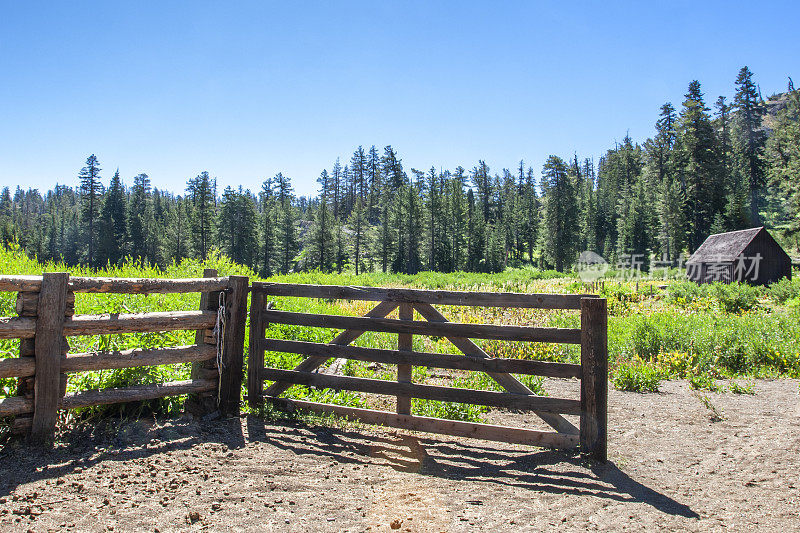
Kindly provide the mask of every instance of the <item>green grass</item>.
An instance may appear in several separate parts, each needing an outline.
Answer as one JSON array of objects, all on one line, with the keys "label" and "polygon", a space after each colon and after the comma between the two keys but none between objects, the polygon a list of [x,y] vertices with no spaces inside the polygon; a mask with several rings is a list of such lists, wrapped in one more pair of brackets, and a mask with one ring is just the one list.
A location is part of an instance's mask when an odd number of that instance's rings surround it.
[{"label": "green grass", "polygon": [[[783,281],[766,289],[739,285],[699,285],[682,281],[605,281],[600,292],[609,301],[609,354],[612,385],[623,390],[656,391],[662,379],[728,379],[744,377],[800,377],[800,304],[800,281]],[[496,274],[455,272],[449,274],[425,272],[413,276],[372,273],[360,275],[313,272],[274,276],[269,281],[300,283],[411,287],[448,290],[571,293],[585,293],[589,288],[573,276],[521,267]],[[126,277],[200,277],[204,268],[216,268],[220,275],[241,274],[260,279],[251,271],[215,253],[208,261],[184,260],[161,269],[128,261],[122,266],[93,271],[52,263],[42,264],[18,251],[0,250],[0,274],[39,274],[44,271],[68,271],[72,274]],[[76,302],[76,313],[168,311],[199,308],[199,294],[146,295],[78,294]],[[571,310],[553,311],[441,306],[440,311],[453,321],[499,323],[561,327],[580,327],[580,313]],[[189,364],[73,374],[69,381],[69,391],[188,379]],[[71,337],[72,351],[111,350],[192,344],[194,332]],[[579,346],[488,341],[476,341],[490,356],[579,363]],[[375,303],[292,298],[273,298],[277,309],[331,314],[362,315]],[[467,420],[483,420],[486,411],[484,407],[420,400],[411,404],[415,414]],[[455,374],[452,380],[438,380],[435,372],[415,366],[414,381],[497,391],[497,385],[483,374]],[[295,385],[286,396],[357,406],[373,406],[360,394],[317,390]],[[329,329],[270,324],[267,336],[318,342],[329,342],[337,332]],[[395,369],[388,365],[377,370],[362,362],[349,361],[343,370],[347,375],[396,380]],[[445,338],[414,336],[414,350],[439,353],[459,353]],[[398,339],[386,333],[366,333],[353,344],[359,346],[394,349]],[[302,355],[267,352],[266,365],[289,369],[302,360]],[[160,412],[174,412],[182,407],[180,398],[147,403],[145,408]],[[0,316],[14,316],[15,293],[0,293]],[[17,357],[19,341],[0,341],[0,357]],[[16,379],[0,380],[0,397],[16,394]],[[544,393],[541,379],[523,379],[538,393]],[[730,382],[731,393],[749,389]],[[99,409],[102,413],[117,412],[114,407]]]},{"label": "green grass", "polygon": [[636,360],[622,363],[615,368],[611,375],[612,384],[619,390],[635,392],[658,392],[661,380],[665,378],[663,371],[650,364],[640,360]]}]

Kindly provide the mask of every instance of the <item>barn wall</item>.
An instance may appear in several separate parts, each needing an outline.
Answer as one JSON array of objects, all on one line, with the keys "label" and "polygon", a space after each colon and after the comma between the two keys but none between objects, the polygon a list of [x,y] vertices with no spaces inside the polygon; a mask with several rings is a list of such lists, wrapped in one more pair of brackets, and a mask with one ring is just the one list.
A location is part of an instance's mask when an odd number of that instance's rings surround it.
[{"label": "barn wall", "polygon": [[[708,263],[696,263],[692,265],[687,265],[687,276],[689,281],[693,281],[700,284],[718,281],[729,283],[733,276],[734,269],[733,264],[729,263],[723,270],[716,268],[716,264]],[[712,274],[715,269],[716,274],[713,280],[708,277]]]},{"label": "barn wall", "polygon": [[762,231],[756,237],[747,247],[743,253],[744,257],[754,257],[759,253],[762,258],[759,265],[757,280],[745,280],[749,283],[760,285],[765,285],[779,280],[785,277],[791,278],[791,260],[776,241],[766,232],[766,231]]}]

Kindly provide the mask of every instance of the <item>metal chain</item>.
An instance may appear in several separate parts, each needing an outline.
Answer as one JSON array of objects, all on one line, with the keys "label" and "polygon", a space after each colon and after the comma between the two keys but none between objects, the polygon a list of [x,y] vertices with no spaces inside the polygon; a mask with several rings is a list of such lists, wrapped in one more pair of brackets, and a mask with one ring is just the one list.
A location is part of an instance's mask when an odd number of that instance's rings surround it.
[{"label": "metal chain", "polygon": [[219,392],[221,389],[222,374],[224,365],[223,360],[223,353],[224,339],[226,327],[225,307],[226,299],[225,292],[221,291],[219,294],[217,315],[213,332],[216,342],[216,359],[219,378],[218,387],[218,395],[217,402],[219,405],[220,399]]}]

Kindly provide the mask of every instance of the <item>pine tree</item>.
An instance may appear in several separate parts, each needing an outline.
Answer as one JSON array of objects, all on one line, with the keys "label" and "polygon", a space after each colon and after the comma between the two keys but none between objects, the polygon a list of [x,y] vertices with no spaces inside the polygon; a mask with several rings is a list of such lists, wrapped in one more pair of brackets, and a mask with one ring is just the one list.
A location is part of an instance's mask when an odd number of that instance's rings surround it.
[{"label": "pine tree", "polygon": [[189,256],[188,233],[188,216],[187,207],[188,201],[178,196],[174,208],[170,211],[167,229],[169,237],[168,240],[168,252],[170,257],[176,261],[180,261]]},{"label": "pine tree", "polygon": [[576,244],[578,235],[578,227],[576,223],[578,211],[577,193],[574,181],[569,175],[566,164],[559,156],[550,155],[547,160],[542,171],[541,188],[543,196],[544,210],[543,225],[541,229],[540,245],[543,256],[547,262],[555,266],[556,271],[562,272],[577,256]]},{"label": "pine tree", "polygon": [[355,274],[363,273],[364,251],[368,249],[367,232],[367,219],[366,214],[367,210],[363,199],[359,197],[355,201],[355,205],[348,221],[348,228],[351,234],[351,245],[353,262],[355,269]]},{"label": "pine tree", "polygon": [[378,219],[377,202],[378,197],[383,188],[382,172],[381,167],[381,159],[376,147],[372,145],[368,153],[366,168],[367,175],[368,197],[367,205],[368,209],[368,218],[370,223],[377,223]]},{"label": "pine tree", "polygon": [[100,217],[101,230],[99,252],[104,262],[108,262],[114,265],[120,264],[125,254],[127,234],[127,210],[125,193],[118,169],[117,169],[109,185],[104,201]]},{"label": "pine tree", "polygon": [[633,261],[645,271],[649,271],[649,263],[651,243],[651,229],[654,225],[654,214],[651,210],[652,206],[649,202],[643,179],[626,190],[620,198],[620,210],[622,214],[618,220],[618,242],[617,247],[618,255],[630,255]]},{"label": "pine tree", "polygon": [[715,201],[715,193],[720,187],[714,131],[704,103],[699,81],[691,81],[683,105],[683,109],[678,120],[675,150],[674,149],[676,173],[685,199],[685,208],[684,217],[687,223],[687,240],[690,251],[694,251],[704,240],[718,210],[719,201]]},{"label": "pine tree", "polygon": [[148,259],[155,262],[157,258],[153,257],[149,250],[150,241],[158,238],[154,231],[154,219],[151,192],[151,183],[147,174],[142,173],[134,177],[134,181],[131,192],[127,223],[131,254],[141,260]]},{"label": "pine tree", "polygon": [[342,193],[342,170],[338,157],[332,169],[331,177],[332,181],[332,197],[331,199],[333,207],[333,215],[335,220],[341,220],[340,215],[340,208]]},{"label": "pine tree", "polygon": [[7,251],[10,247],[10,243],[14,242],[14,228],[12,212],[13,208],[13,204],[10,193],[10,190],[8,186],[4,187],[0,196],[0,240]]},{"label": "pine tree", "polygon": [[297,231],[295,225],[297,217],[294,206],[292,205],[293,191],[289,178],[279,172],[274,179],[274,188],[277,211],[277,226],[278,230],[277,251],[280,263],[280,272],[284,274],[290,272],[291,262],[299,248],[297,240]]},{"label": "pine tree", "polygon": [[86,166],[79,172],[81,200],[81,220],[86,226],[86,242],[88,242],[88,249],[87,264],[91,267],[97,266],[95,262],[96,224],[100,210],[103,187],[100,181],[100,170],[99,163],[95,155],[93,154],[86,159]]},{"label": "pine tree", "polygon": [[736,90],[733,107],[736,112],[733,131],[733,146],[735,157],[735,169],[738,183],[747,183],[750,191],[750,223],[757,226],[760,221],[759,210],[765,194],[765,171],[763,166],[762,155],[766,138],[761,126],[764,112],[755,83],[752,80],[752,73],[746,65],[739,72],[736,82]]},{"label": "pine tree", "polygon": [[276,209],[273,190],[273,182],[271,178],[267,178],[263,183],[259,196],[261,207],[261,249],[260,272],[262,277],[270,277],[273,273],[273,267],[276,262],[274,256],[276,233]]},{"label": "pine tree", "polygon": [[483,258],[485,235],[485,221],[482,210],[476,201],[473,189],[469,188],[467,192],[467,251],[466,266],[467,270],[475,272],[480,271],[480,265]]},{"label": "pine tree", "polygon": [[331,181],[329,176],[327,170],[323,170],[317,181],[320,185],[319,205],[311,229],[310,240],[309,244],[312,264],[316,265],[319,269],[325,272],[329,272],[332,268],[334,261],[334,248],[333,221],[328,204],[331,190]]},{"label": "pine tree", "polygon": [[241,186],[238,191],[229,186],[223,192],[217,224],[218,228],[217,233],[220,245],[220,249],[234,261],[240,264],[248,266],[255,266],[257,253],[257,216],[255,206],[250,191],[242,191]]},{"label": "pine tree", "polygon": [[187,182],[187,191],[192,202],[193,228],[192,233],[195,251],[202,261],[206,261],[213,238],[213,225],[216,202],[216,180],[212,181],[208,172],[204,172]]},{"label": "pine tree", "polygon": [[795,238],[796,248],[800,249],[798,245],[798,236],[800,236],[800,178],[800,120],[800,90],[791,89],[787,96],[787,106],[778,113],[773,133],[767,142],[764,157],[764,161],[767,166],[767,182],[774,194],[780,198],[785,219],[780,221],[787,225],[788,234]]},{"label": "pine tree", "polygon": [[354,193],[353,206],[355,205],[355,198],[362,199],[362,203],[366,204],[368,194],[367,171],[367,160],[366,155],[362,146],[358,146],[351,159],[349,167],[351,173],[352,185]]},{"label": "pine tree", "polygon": [[466,235],[464,223],[466,215],[466,197],[464,193],[465,183],[465,169],[459,165],[449,180],[450,191],[448,196],[449,210],[449,217],[448,234],[451,240],[451,270],[454,271],[465,268],[465,257]]}]

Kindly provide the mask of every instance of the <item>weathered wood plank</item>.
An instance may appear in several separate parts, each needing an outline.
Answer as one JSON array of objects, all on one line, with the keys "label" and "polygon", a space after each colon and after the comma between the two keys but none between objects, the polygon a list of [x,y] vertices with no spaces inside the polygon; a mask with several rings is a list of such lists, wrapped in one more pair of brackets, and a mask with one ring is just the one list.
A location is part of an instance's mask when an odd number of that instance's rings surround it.
[{"label": "weathered wood plank", "polygon": [[273,400],[290,408],[305,410],[320,414],[331,413],[365,423],[430,433],[533,446],[566,449],[575,448],[578,444],[578,436],[520,428],[450,420],[419,416],[397,414],[395,413],[298,400],[281,399]]},{"label": "weathered wood plank", "polygon": [[[534,411],[541,419],[560,433],[575,435],[579,433],[578,429],[561,415],[552,413]],[[496,373],[492,372],[487,374],[494,379],[501,387],[510,392],[520,394],[532,394],[531,390],[514,377],[506,373]],[[489,358],[488,354],[468,338],[448,336],[448,340],[466,355],[483,358]],[[427,320],[433,322],[446,322],[447,318],[429,304],[415,304],[415,309]]]},{"label": "weathered wood plank", "polygon": [[[18,292],[15,309],[19,316],[30,317],[36,317],[38,310],[39,292]],[[68,292],[67,296],[65,316],[70,316],[74,314],[75,296],[73,292]]]},{"label": "weathered wood plank", "polygon": [[248,276],[229,276],[229,292],[226,297],[226,320],[224,332],[221,375],[219,382],[219,408],[223,416],[239,416],[240,412],[242,377],[243,379],[243,355],[246,319],[247,320]]},{"label": "weathered wood plank", "polygon": [[31,433],[31,440],[41,443],[49,442],[53,438],[57,416],[58,403],[61,396],[61,375],[60,367],[63,343],[63,327],[65,320],[67,289],[69,273],[44,273],[39,299],[34,341],[35,347],[34,412]]},{"label": "weathered wood plank", "polygon": [[388,350],[297,341],[272,339],[263,339],[263,350],[348,359],[389,364],[404,364],[437,368],[500,373],[510,373],[565,378],[580,378],[582,374],[581,365],[517,359],[485,358],[465,355],[443,354],[410,351]]},{"label": "weathered wood plank", "polygon": [[[397,381],[403,383],[412,383],[412,366],[406,363],[404,364],[398,364],[397,371]],[[396,408],[397,414],[406,415],[410,415],[411,411],[411,397],[407,396],[398,396],[396,402]],[[409,351],[413,350],[413,335],[401,332],[398,336],[398,351]],[[398,316],[400,320],[413,321],[413,308],[411,304],[407,303],[401,303],[399,307],[399,312]]]},{"label": "weathered wood plank", "polygon": [[0,275],[0,292],[26,292],[30,291],[37,292],[41,290],[42,276],[16,275]]},{"label": "weathered wood plank", "polygon": [[264,379],[289,382],[297,384],[337,390],[349,390],[361,392],[397,396],[405,396],[440,401],[484,405],[514,409],[522,409],[569,414],[580,414],[580,401],[531,395],[455,388],[352,377],[336,376],[270,368],[265,368],[262,372]]},{"label": "weathered wood plank", "polygon": [[263,403],[263,379],[260,375],[260,369],[264,367],[264,336],[267,325],[262,312],[265,308],[265,294],[260,292],[253,292],[251,295],[249,340],[247,373],[248,403],[251,408],[256,408]]},{"label": "weathered wood plank", "polygon": [[586,298],[582,300],[581,317],[582,342],[581,347],[581,360],[584,373],[581,383],[581,401],[580,438],[581,451],[596,460],[603,462],[607,461],[607,399],[608,377],[607,326],[607,303],[605,299],[597,298]]},{"label": "weathered wood plank", "polygon": [[31,357],[21,357],[19,358],[12,358],[0,359],[0,378],[23,377],[33,376],[35,373],[35,360]]},{"label": "weathered wood plank", "polygon": [[36,329],[36,321],[34,318],[22,317],[0,317],[0,339],[33,339]]},{"label": "weathered wood plank", "polygon": [[0,417],[13,416],[25,414],[29,413],[33,413],[34,408],[33,405],[33,400],[22,396],[16,396],[12,397],[8,397],[0,399]]},{"label": "weathered wood plank", "polygon": [[101,277],[73,277],[70,283],[70,290],[75,292],[96,293],[123,293],[132,294],[173,293],[210,292],[222,290],[228,288],[228,279],[223,277],[170,279],[156,278],[123,278]]},{"label": "weathered wood plank", "polygon": [[455,291],[429,290],[420,289],[347,286],[294,284],[265,282],[253,282],[252,290],[273,296],[360,300],[373,301],[385,301],[447,305],[557,309],[580,309],[580,295],[507,293]]},{"label": "weathered wood plank", "polygon": [[[76,292],[101,293],[126,293],[133,294],[166,293],[208,292],[218,291],[227,288],[227,278],[190,278],[178,279],[144,278],[83,277],[72,277],[69,284],[69,290]],[[0,277],[0,292],[23,292],[30,291],[37,292],[41,289],[42,276],[21,276],[5,275]]]},{"label": "weathered wood plank", "polygon": [[[309,372],[318,368],[326,362],[329,358],[325,356],[313,356],[304,360],[294,368],[295,370]],[[339,345],[346,345],[352,342],[365,332],[361,330],[345,330],[334,338],[330,344]],[[367,317],[384,317],[400,305],[393,302],[381,302],[365,315]],[[270,386],[265,392],[266,395],[277,397],[289,388],[291,384],[278,381]]]},{"label": "weathered wood plank", "polygon": [[150,349],[132,349],[123,351],[104,353],[81,353],[69,354],[61,360],[61,371],[67,373],[113,369],[129,368],[146,366],[176,364],[212,360],[216,355],[215,347],[208,345],[190,345],[184,346]]},{"label": "weathered wood plank", "polygon": [[209,328],[213,328],[216,318],[216,313],[212,311],[173,311],[171,312],[158,312],[135,314],[78,315],[64,321],[64,333],[69,336],[143,332],[155,332],[179,330],[193,330]]},{"label": "weathered wood plank", "polygon": [[215,390],[217,386],[217,381],[213,379],[197,379],[172,382],[161,384],[142,385],[120,388],[113,388],[85,391],[67,394],[61,401],[60,408],[68,409],[127,402],[148,400],[171,396]]},{"label": "weathered wood plank", "polygon": [[298,313],[282,311],[266,310],[264,315],[267,322],[315,327],[362,330],[370,331],[438,336],[449,336],[515,341],[546,342],[580,344],[580,330],[565,328],[542,328],[538,327],[444,322],[433,322],[402,320],[383,318],[374,318]]}]

